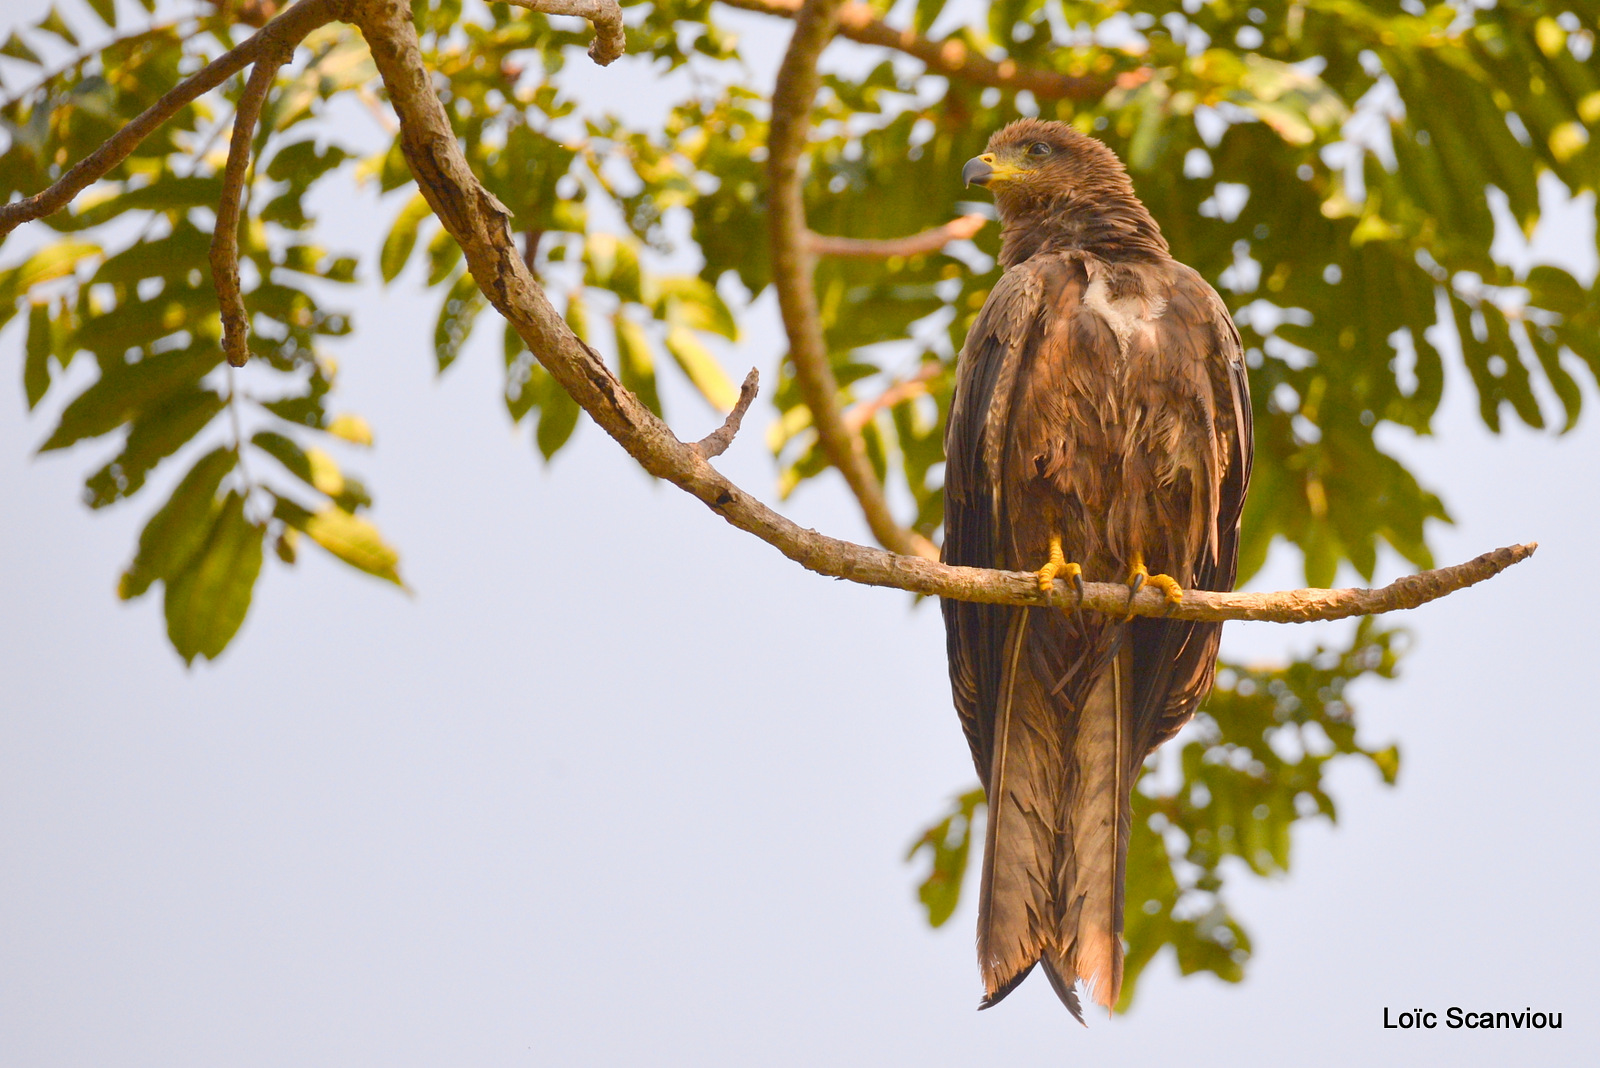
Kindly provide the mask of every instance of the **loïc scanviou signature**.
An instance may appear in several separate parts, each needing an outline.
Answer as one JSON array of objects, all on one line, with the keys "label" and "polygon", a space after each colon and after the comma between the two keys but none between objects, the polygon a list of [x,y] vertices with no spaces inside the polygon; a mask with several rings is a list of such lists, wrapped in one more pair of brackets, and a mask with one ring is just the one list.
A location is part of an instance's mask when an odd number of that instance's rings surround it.
[{"label": "lo\u00efc scanviou signature", "polygon": [[1417,1008],[1395,1011],[1386,1006],[1383,1011],[1383,1028],[1388,1029],[1435,1029],[1442,1023],[1450,1029],[1559,1029],[1563,1026],[1561,1012],[1535,1012],[1529,1006],[1520,1011],[1469,1011],[1453,1005],[1442,1014]]}]

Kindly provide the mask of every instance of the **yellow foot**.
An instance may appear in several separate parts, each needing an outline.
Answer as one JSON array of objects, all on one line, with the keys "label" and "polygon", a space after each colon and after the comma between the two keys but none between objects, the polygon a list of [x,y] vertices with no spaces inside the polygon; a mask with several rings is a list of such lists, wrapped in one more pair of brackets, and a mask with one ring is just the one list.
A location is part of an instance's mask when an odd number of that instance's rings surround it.
[{"label": "yellow foot", "polygon": [[1048,562],[1036,574],[1041,592],[1048,594],[1051,590],[1056,577],[1065,577],[1073,583],[1081,603],[1084,592],[1081,566],[1077,563],[1065,560],[1060,535],[1052,535],[1050,543],[1050,554]]},{"label": "yellow foot", "polygon": [[1182,602],[1182,587],[1174,578],[1165,574],[1151,575],[1145,567],[1142,554],[1135,553],[1127,582],[1130,589],[1129,600],[1130,611],[1126,619],[1134,618],[1131,608],[1134,597],[1146,584],[1164,591],[1169,610]]}]

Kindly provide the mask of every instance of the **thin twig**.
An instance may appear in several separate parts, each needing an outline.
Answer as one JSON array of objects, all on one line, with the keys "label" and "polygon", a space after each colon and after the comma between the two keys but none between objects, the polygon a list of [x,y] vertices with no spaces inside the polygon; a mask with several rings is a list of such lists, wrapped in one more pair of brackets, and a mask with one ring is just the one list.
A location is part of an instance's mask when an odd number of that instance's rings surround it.
[{"label": "thin twig", "polygon": [[543,230],[536,228],[529,228],[523,232],[523,248],[522,253],[523,261],[531,273],[537,276],[536,266],[538,249],[542,240]]},{"label": "thin twig", "polygon": [[838,401],[839,388],[830,364],[812,279],[813,260],[807,247],[804,207],[800,186],[800,160],[810,127],[810,111],[821,81],[816,61],[833,35],[836,13],[844,0],[807,0],[795,19],[795,31],[779,71],[772,99],[768,141],[769,241],[773,278],[800,393],[810,409],[822,451],[840,472],[857,500],[874,538],[891,551],[937,559],[937,551],[927,539],[899,525],[893,515],[859,434],[852,433],[842,419]]},{"label": "thin twig", "polygon": [[225,400],[228,411],[233,440],[233,450],[236,458],[236,462],[247,495],[254,490],[255,484],[251,477],[247,464],[239,402],[240,394],[237,385],[237,372],[231,364],[226,371],[227,393]]},{"label": "thin twig", "polygon": [[615,0],[506,0],[511,4],[539,13],[579,17],[591,22],[597,35],[587,52],[598,65],[608,65],[625,53],[626,45],[625,32],[620,8]]},{"label": "thin twig", "polygon": [[[462,247],[473,275],[485,295],[557,381],[646,471],[685,490],[735,527],[759,537],[808,570],[836,578],[963,600],[1016,605],[1046,604],[1035,575],[948,565],[831,538],[787,520],[722,475],[691,445],[679,441],[572,332],[526,269],[509,229],[509,215],[471,173],[424,64],[406,0],[353,0],[354,13],[401,120],[401,147],[421,189],[444,226]],[[1304,621],[1411,607],[1481,580],[1531,554],[1533,546],[1513,546],[1458,566],[1411,577],[1378,591],[1291,591],[1274,594],[1231,594],[1191,591],[1169,612],[1175,618]],[[1122,614],[1163,615],[1170,611],[1159,591],[1144,589],[1129,603],[1125,585],[1086,583],[1084,608]],[[1077,606],[1076,592],[1059,584],[1048,594],[1048,603],[1067,609]]]},{"label": "thin twig", "polygon": [[285,46],[293,47],[315,28],[341,17],[349,0],[301,0],[248,39],[179,84],[68,171],[62,178],[38,194],[0,206],[0,242],[22,223],[51,214],[66,206],[77,194],[112,170],[158,127],[198,97],[215,88],[244,67]]},{"label": "thin twig", "polygon": [[988,220],[985,215],[973,213],[911,236],[891,239],[861,239],[819,234],[808,230],[806,236],[807,249],[814,256],[872,258],[909,257],[937,252],[952,241],[969,239],[979,232]]},{"label": "thin twig", "polygon": [[843,422],[854,433],[859,433],[878,412],[895,406],[907,400],[926,394],[928,390],[928,383],[940,374],[944,367],[936,361],[929,361],[924,363],[915,375],[893,384],[877,396],[854,405],[843,413]]},{"label": "thin twig", "polygon": [[[1074,76],[1043,68],[1022,65],[1010,59],[994,62],[957,39],[931,40],[908,29],[897,29],[884,23],[867,3],[845,3],[838,13],[839,35],[857,42],[898,51],[921,60],[929,72],[974,84],[1016,91],[1027,90],[1040,100],[1094,101],[1105,95],[1115,83],[1112,78],[1098,75]],[[720,0],[727,5],[748,11],[788,18],[796,18],[804,0]]]},{"label": "thin twig", "polygon": [[744,416],[757,394],[759,385],[759,372],[753,367],[742,383],[738,400],[720,427],[693,445],[700,457],[707,460],[720,455],[729,447],[739,430]]},{"label": "thin twig", "polygon": [[223,331],[222,343],[229,365],[240,368],[248,362],[248,317],[241,294],[238,252],[238,232],[240,221],[240,201],[247,171],[250,165],[251,145],[264,101],[279,69],[293,54],[286,47],[255,62],[236,109],[209,257],[220,308]]}]

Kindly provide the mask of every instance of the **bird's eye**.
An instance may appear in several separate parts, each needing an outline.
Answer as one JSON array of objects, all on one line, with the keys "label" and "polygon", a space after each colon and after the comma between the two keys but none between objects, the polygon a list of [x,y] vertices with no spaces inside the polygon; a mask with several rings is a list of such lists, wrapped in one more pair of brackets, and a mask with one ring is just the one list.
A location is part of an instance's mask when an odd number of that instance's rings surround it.
[{"label": "bird's eye", "polygon": [[1027,154],[1033,157],[1043,157],[1047,156],[1051,153],[1052,149],[1048,143],[1042,142],[1035,142],[1028,147]]}]

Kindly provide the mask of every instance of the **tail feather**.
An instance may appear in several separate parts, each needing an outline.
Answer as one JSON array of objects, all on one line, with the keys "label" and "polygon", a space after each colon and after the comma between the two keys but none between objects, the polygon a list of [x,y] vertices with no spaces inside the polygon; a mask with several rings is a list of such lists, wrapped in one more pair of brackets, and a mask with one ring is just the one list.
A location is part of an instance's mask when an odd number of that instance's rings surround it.
[{"label": "tail feather", "polygon": [[1002,681],[994,729],[978,928],[978,956],[989,1005],[998,1001],[1031,969],[1054,938],[1056,870],[1067,770],[1056,704],[1032,661],[1031,651],[1056,622],[1046,610],[1025,609],[1015,613],[1006,635]]},{"label": "tail feather", "polygon": [[997,1004],[1040,962],[1059,998],[1080,1022],[1083,1014],[1075,984],[1084,981],[1093,999],[1110,1009],[1119,998],[1123,972],[1123,887],[1129,834],[1131,786],[1138,767],[1132,757],[1132,653],[1126,645],[1082,658],[1070,666],[1057,662],[1065,645],[1056,631],[1066,620],[1048,610],[1028,609],[1017,612],[1007,630],[1000,697],[995,719],[978,928],[979,961],[986,992],[981,1008]]},{"label": "tail feather", "polygon": [[1133,769],[1130,758],[1132,718],[1131,649],[1125,646],[1108,663],[1092,684],[1079,714],[1072,759],[1076,773],[1071,793],[1070,814],[1071,847],[1076,859],[1072,882],[1066,884],[1057,947],[1074,976],[1087,984],[1094,1000],[1110,1009],[1118,1001],[1123,975],[1122,942],[1125,869],[1131,823],[1130,803]]},{"label": "tail feather", "polygon": [[1075,976],[1056,951],[1047,949],[1042,961],[1045,972],[1055,993],[1074,1018],[1081,1024],[1085,1023],[1080,1001],[1075,986]]},{"label": "tail feather", "polygon": [[980,1002],[978,1007],[980,1011],[994,1007],[1015,989],[1031,972],[1034,966],[1030,964],[1009,979],[996,991],[986,994]]}]

